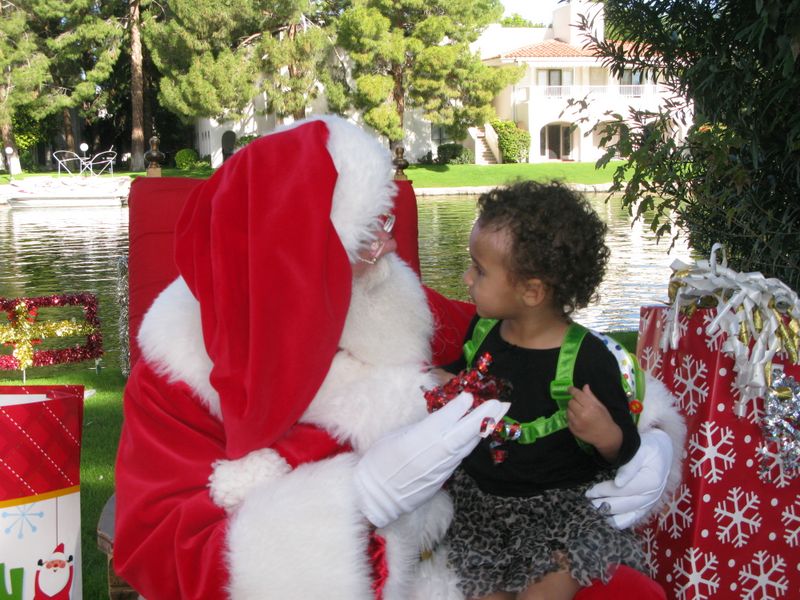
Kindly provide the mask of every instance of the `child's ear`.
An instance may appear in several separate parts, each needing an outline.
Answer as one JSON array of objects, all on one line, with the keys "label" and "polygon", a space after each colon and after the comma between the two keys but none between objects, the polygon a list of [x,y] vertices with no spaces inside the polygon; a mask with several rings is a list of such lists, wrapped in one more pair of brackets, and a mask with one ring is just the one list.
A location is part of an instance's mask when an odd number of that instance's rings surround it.
[{"label": "child's ear", "polygon": [[522,299],[525,305],[533,307],[542,303],[546,298],[548,294],[548,288],[544,282],[537,278],[531,278],[521,282],[522,290]]}]

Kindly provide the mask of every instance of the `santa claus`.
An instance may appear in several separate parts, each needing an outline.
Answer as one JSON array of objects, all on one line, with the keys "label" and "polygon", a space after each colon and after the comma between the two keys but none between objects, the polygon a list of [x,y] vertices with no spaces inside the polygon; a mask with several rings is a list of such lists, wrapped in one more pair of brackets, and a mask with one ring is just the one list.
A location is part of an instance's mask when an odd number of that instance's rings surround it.
[{"label": "santa claus", "polygon": [[[147,598],[325,599],[460,599],[441,544],[453,511],[442,484],[478,442],[483,419],[500,419],[507,407],[494,399],[469,412],[471,398],[464,395],[430,416],[421,390],[436,384],[427,372],[434,322],[417,274],[395,255],[391,233],[394,187],[390,155],[375,139],[342,119],[328,117],[307,121],[257,140],[235,155],[190,197],[176,229],[176,262],[181,276],[160,294],[144,318],[138,337],[143,357],[133,368],[125,393],[125,417],[117,464],[116,571]],[[629,467],[638,481],[631,488],[608,483],[597,495],[625,520],[641,517],[659,500],[671,462],[671,444],[663,433],[653,432]]]},{"label": "santa claus", "polygon": [[74,573],[73,555],[66,557],[63,543],[59,543],[48,559],[39,559],[38,564],[38,569],[35,576],[33,600],[68,600],[71,596],[71,590]]}]

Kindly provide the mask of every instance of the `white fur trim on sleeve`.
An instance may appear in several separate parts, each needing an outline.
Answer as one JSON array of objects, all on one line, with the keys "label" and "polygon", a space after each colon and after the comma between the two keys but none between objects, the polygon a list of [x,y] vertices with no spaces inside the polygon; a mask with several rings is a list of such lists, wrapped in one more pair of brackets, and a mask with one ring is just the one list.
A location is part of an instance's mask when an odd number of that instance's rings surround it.
[{"label": "white fur trim on sleeve", "polygon": [[657,512],[672,495],[682,480],[682,465],[685,451],[686,427],[684,419],[678,410],[676,398],[661,381],[646,372],[646,395],[638,425],[640,433],[651,429],[658,429],[664,431],[671,440],[673,448],[672,462],[666,486],[661,500],[653,509],[650,514]]},{"label": "white fur trim on sleeve", "polygon": [[209,478],[210,495],[214,503],[223,508],[230,511],[236,508],[255,485],[263,482],[272,481],[290,472],[291,468],[287,462],[274,450],[267,448],[252,452],[237,460],[219,460],[213,463],[213,471]]},{"label": "white fur trim on sleeve", "polygon": [[212,364],[205,349],[202,333],[200,306],[183,279],[179,277],[162,291],[145,314],[137,336],[142,355],[156,372],[166,377],[171,382],[182,381],[191,387],[212,415],[221,418],[219,395],[210,383]]},{"label": "white fur trim on sleeve", "polygon": [[228,559],[230,575],[230,596],[238,600],[261,600],[265,598],[347,600],[374,600],[374,594],[371,588],[371,572],[367,554],[368,524],[358,510],[353,481],[353,473],[357,458],[349,452],[320,462],[305,464],[272,482],[259,484],[249,492],[237,511],[231,515],[228,533]]}]

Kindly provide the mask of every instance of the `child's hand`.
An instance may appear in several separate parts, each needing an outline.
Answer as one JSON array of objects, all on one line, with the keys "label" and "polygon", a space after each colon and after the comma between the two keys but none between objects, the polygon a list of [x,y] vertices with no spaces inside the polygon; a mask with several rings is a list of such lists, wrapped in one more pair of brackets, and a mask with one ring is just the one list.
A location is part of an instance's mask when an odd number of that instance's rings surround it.
[{"label": "child's hand", "polygon": [[446,383],[452,379],[455,375],[441,368],[433,368],[429,371],[436,379],[438,385],[442,385]]},{"label": "child's hand", "polygon": [[588,384],[581,389],[570,387],[569,391],[573,396],[567,406],[568,426],[573,435],[596,448],[606,461],[611,462],[615,460],[622,442],[622,434],[621,430],[611,417],[607,409],[592,392]]}]

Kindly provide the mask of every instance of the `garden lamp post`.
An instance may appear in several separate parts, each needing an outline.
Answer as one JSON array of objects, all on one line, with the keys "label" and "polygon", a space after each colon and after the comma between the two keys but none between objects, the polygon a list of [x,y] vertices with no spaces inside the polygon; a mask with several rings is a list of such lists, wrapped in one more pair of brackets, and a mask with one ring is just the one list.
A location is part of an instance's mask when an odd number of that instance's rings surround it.
[{"label": "garden lamp post", "polygon": [[6,165],[8,170],[9,176],[9,180],[13,179],[13,170],[11,164],[13,149],[11,146],[6,146],[4,150],[6,155]]},{"label": "garden lamp post", "polygon": [[80,159],[81,166],[80,169],[81,176],[85,174],[87,170],[91,172],[91,168],[90,164],[86,159],[86,153],[88,149],[88,144],[85,142],[83,142],[78,146],[82,153],[82,157]]}]

